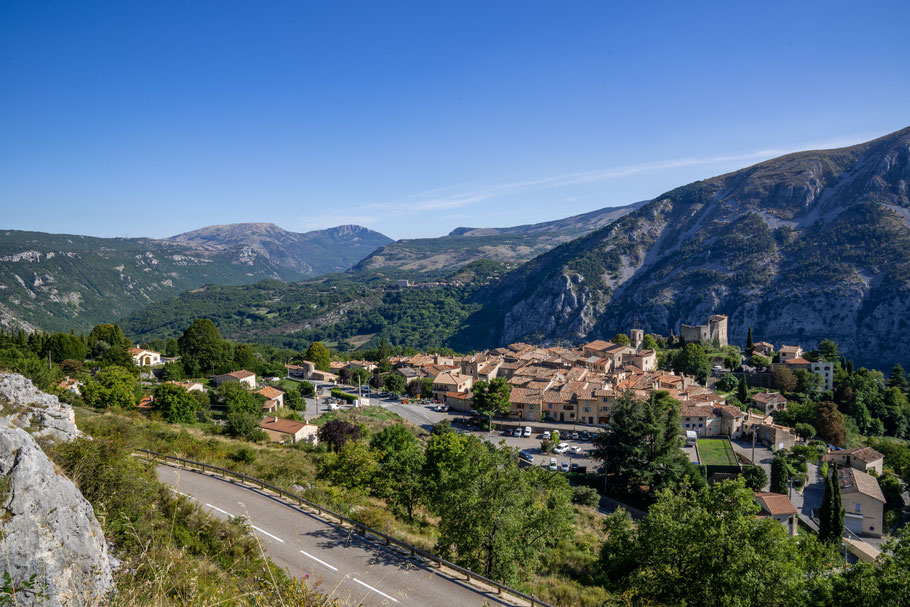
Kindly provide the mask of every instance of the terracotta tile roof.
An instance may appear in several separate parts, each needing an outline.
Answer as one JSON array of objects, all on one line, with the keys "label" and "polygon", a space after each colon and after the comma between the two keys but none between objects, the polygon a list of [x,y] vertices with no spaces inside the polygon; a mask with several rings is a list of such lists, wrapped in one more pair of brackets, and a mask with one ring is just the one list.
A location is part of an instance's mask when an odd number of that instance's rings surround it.
[{"label": "terracotta tile roof", "polygon": [[864,462],[869,463],[883,458],[885,455],[870,447],[860,447],[839,451],[834,453],[850,455]]},{"label": "terracotta tile roof", "polygon": [[800,364],[810,364],[808,360],[805,359],[800,357],[801,358],[795,358],[787,360],[785,364],[791,364],[795,365]]},{"label": "terracotta tile roof", "polygon": [[583,345],[583,348],[598,351],[604,350],[613,345],[612,342],[601,340],[595,340]]},{"label": "terracotta tile roof", "polygon": [[689,405],[685,404],[681,406],[680,415],[683,417],[710,417],[713,415],[713,411],[711,407],[703,405]]},{"label": "terracotta tile roof", "polygon": [[284,394],[284,392],[273,387],[267,386],[255,392],[260,394],[268,399],[274,399]]},{"label": "terracotta tile roof", "polygon": [[763,393],[758,393],[752,396],[751,399],[757,402],[762,403],[778,402],[780,400],[785,400],[781,393],[775,392],[765,392]]},{"label": "terracotta tile roof", "polygon": [[287,419],[268,416],[259,423],[259,427],[265,430],[270,430],[282,433],[291,434],[295,434],[305,427],[307,426],[307,424]]},{"label": "terracotta tile roof", "polygon": [[144,410],[151,410],[154,406],[154,397],[150,395],[151,396],[146,396],[141,399],[137,405],[137,408]]},{"label": "terracotta tile roof", "polygon": [[838,470],[839,481],[842,492],[846,494],[855,493],[859,493],[873,498],[883,503],[886,501],[881,489],[876,478],[864,472],[847,467]]},{"label": "terracotta tile roof", "polygon": [[795,354],[801,350],[801,346],[796,346],[782,345],[778,353],[787,354]]},{"label": "terracotta tile roof", "polygon": [[244,379],[250,377],[255,377],[255,373],[245,370],[237,371],[225,374],[224,375],[233,377],[239,380]]},{"label": "terracotta tile roof", "polygon": [[472,398],[472,394],[465,392],[450,391],[445,393],[446,398],[454,398],[464,400],[468,400]]},{"label": "terracotta tile roof", "polygon": [[797,509],[786,495],[769,492],[755,492],[755,499],[764,512],[771,516],[780,516],[797,514]]}]

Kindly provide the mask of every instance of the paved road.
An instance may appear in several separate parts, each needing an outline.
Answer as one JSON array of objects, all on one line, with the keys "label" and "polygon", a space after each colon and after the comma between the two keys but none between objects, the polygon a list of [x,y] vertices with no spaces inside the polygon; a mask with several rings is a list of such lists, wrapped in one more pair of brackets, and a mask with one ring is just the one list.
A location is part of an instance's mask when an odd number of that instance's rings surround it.
[{"label": "paved road", "polygon": [[422,565],[392,550],[332,525],[308,513],[286,505],[257,490],[190,471],[159,465],[157,469],[159,479],[180,493],[196,501],[207,511],[223,519],[232,516],[247,516],[264,549],[276,564],[298,577],[307,576],[321,591],[341,599],[345,605],[387,606],[512,605],[491,593],[486,594],[477,589],[437,573],[434,568]]}]

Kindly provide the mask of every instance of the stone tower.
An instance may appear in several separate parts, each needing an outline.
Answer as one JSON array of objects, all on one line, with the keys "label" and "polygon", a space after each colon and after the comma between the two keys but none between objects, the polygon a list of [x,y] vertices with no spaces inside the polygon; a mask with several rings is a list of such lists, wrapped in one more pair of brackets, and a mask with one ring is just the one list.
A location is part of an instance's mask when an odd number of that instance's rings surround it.
[{"label": "stone tower", "polygon": [[630,346],[637,352],[641,349],[643,340],[644,334],[643,330],[639,328],[634,328],[630,330]]}]

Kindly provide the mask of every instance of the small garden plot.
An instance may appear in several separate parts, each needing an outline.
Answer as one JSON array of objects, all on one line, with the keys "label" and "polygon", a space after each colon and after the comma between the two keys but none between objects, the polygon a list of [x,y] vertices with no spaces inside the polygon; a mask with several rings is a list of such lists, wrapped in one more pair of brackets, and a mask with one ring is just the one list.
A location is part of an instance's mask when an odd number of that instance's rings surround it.
[{"label": "small garden plot", "polygon": [[698,451],[702,465],[711,466],[734,466],[738,465],[737,459],[728,440],[722,439],[698,439],[697,443]]}]

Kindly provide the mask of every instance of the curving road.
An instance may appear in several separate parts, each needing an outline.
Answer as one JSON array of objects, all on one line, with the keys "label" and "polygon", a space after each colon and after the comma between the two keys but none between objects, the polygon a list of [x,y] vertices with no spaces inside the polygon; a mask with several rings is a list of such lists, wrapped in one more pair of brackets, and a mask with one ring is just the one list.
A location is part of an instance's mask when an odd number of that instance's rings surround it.
[{"label": "curving road", "polygon": [[440,574],[433,567],[420,564],[393,550],[333,525],[307,512],[288,505],[255,489],[195,472],[158,464],[157,469],[159,479],[172,487],[173,491],[196,501],[206,510],[219,517],[247,516],[264,549],[274,562],[299,578],[307,576],[322,592],[340,598],[345,605],[448,606],[515,605],[492,592],[485,593],[479,589]]}]

